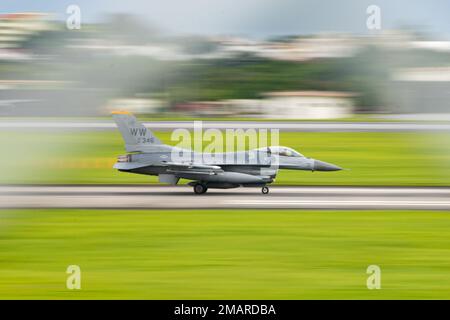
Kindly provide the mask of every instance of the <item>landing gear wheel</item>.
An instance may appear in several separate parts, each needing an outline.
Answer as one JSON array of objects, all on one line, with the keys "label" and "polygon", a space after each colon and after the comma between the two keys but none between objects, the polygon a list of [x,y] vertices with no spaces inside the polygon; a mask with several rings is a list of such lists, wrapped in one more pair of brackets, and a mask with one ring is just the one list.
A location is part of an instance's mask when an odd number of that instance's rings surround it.
[{"label": "landing gear wheel", "polygon": [[206,193],[207,189],[206,185],[199,183],[197,184],[195,184],[193,188],[196,195],[197,194],[202,194]]},{"label": "landing gear wheel", "polygon": [[269,193],[269,189],[266,185],[264,188],[263,186],[261,190],[263,194],[268,194]]}]

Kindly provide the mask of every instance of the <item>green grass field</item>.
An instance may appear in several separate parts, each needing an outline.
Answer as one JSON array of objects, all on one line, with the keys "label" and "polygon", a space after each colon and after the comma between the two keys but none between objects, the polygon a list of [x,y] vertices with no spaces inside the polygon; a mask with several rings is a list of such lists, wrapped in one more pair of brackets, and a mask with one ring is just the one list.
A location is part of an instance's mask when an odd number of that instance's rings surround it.
[{"label": "green grass field", "polygon": [[[276,184],[304,185],[450,185],[450,135],[445,133],[370,133],[366,132],[346,133],[291,133],[280,133],[280,144],[295,148],[307,156],[336,164],[349,170],[335,172],[281,171],[276,180]],[[0,159],[1,172],[0,183],[102,183],[111,184],[134,183],[157,183],[157,178],[117,172],[112,167],[117,155],[124,153],[124,147],[120,134],[116,131],[107,132],[93,131],[91,132],[55,132],[13,133],[3,132],[0,136],[0,148],[5,151]],[[158,136],[167,143],[171,143],[169,132],[158,132]]]},{"label": "green grass field", "polygon": [[[148,299],[351,299],[386,299],[399,298],[450,299],[450,216],[447,212],[403,211],[305,211],[299,210],[267,211],[261,210],[171,211],[21,210],[1,211],[0,266],[0,298],[79,299],[103,298]],[[66,267],[73,264],[81,266],[81,291],[66,290]],[[367,290],[366,285],[366,268],[370,265],[381,266],[381,290]]]}]

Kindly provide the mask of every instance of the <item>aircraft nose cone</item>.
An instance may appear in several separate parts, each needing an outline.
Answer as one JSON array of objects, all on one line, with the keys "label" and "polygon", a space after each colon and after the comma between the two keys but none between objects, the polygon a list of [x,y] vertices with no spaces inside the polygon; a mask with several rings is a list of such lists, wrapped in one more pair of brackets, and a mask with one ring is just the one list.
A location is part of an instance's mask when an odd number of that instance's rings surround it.
[{"label": "aircraft nose cone", "polygon": [[338,166],[325,162],[317,160],[314,160],[314,170],[317,171],[338,171],[343,169]]}]

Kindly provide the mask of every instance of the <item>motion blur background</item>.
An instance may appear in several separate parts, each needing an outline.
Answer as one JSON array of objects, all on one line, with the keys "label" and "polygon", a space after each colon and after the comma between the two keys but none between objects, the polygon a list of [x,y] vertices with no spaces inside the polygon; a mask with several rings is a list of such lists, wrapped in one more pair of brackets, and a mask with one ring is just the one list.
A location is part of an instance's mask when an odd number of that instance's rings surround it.
[{"label": "motion blur background", "polygon": [[[447,113],[450,105],[448,86],[450,79],[449,59],[450,51],[448,13],[449,5],[444,1],[434,1],[428,4],[412,4],[407,1],[377,1],[344,1],[337,3],[310,1],[260,1],[248,0],[237,4],[229,1],[216,1],[213,7],[206,1],[198,0],[186,2],[170,1],[163,3],[132,0],[128,2],[88,1],[47,3],[28,1],[18,1],[2,4],[0,20],[1,98],[1,113],[5,116],[106,116],[111,108],[126,107],[138,113],[155,116],[201,116],[302,119],[349,118],[359,114]],[[73,21],[73,11],[65,12],[73,3],[79,8],[80,29],[68,29],[66,20]],[[373,11],[366,12],[370,5],[377,5],[380,10],[378,29],[368,28]]]},{"label": "motion blur background", "polygon": [[[3,157],[0,163],[7,173],[1,177],[2,183],[39,182],[86,182],[147,182],[149,178],[116,176],[110,171],[115,155],[122,150],[118,133],[104,127],[111,110],[124,109],[134,112],[143,120],[215,120],[384,122],[413,122],[406,134],[375,134],[378,145],[362,134],[347,134],[333,143],[329,140],[336,135],[328,133],[310,135],[288,134],[283,141],[318,159],[322,155],[321,144],[327,149],[325,157],[355,171],[335,180],[302,178],[300,183],[338,184],[448,184],[448,138],[443,130],[429,130],[414,134],[417,123],[426,121],[434,129],[443,128],[432,124],[445,122],[447,131],[450,119],[450,28],[446,14],[450,6],[444,1],[434,1],[428,4],[412,4],[407,1],[344,1],[337,3],[322,1],[244,1],[237,4],[220,0],[212,6],[207,1],[171,2],[132,1],[112,3],[107,1],[49,2],[18,1],[2,4],[0,19],[0,146],[9,156]],[[354,153],[369,154],[371,147],[381,160],[357,158]],[[179,123],[172,123],[172,128],[180,127]],[[295,131],[304,131],[300,124]],[[82,130],[73,129],[81,123]],[[279,181],[287,183],[282,175]],[[321,129],[315,131],[337,131]]]},{"label": "motion blur background", "polygon": [[[33,1],[21,0],[0,3],[0,185],[32,184],[138,184],[157,183],[157,178],[116,172],[112,167],[118,154],[124,153],[123,143],[109,115],[112,110],[125,109],[134,113],[166,143],[170,143],[170,130],[187,125],[179,121],[205,120],[212,125],[256,123],[273,125],[291,123],[291,130],[281,130],[280,143],[296,149],[305,155],[350,169],[338,173],[280,172],[276,185],[396,186],[450,187],[450,3],[446,0],[421,2],[376,0],[312,1],[224,0]],[[448,212],[375,212],[233,211],[150,211],[142,213],[120,211],[2,210],[0,249],[0,297],[77,298],[76,293],[64,290],[64,270],[69,263],[80,264],[88,280],[82,298],[344,298],[379,297],[448,298],[450,293],[448,227]],[[385,279],[392,281],[379,296],[365,289],[365,268],[372,263],[384,264],[390,272]],[[373,4],[379,9],[379,24],[374,22]],[[74,23],[79,8],[80,29]]]}]

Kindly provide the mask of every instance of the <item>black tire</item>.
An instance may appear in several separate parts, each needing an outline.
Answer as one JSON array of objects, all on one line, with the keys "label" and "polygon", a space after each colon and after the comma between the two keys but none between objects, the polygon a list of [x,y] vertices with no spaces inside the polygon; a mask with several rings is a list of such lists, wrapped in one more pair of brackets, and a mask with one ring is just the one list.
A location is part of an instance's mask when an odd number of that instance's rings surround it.
[{"label": "black tire", "polygon": [[269,188],[267,186],[263,186],[265,187],[262,187],[261,192],[264,194],[268,194],[269,192]]},{"label": "black tire", "polygon": [[194,193],[197,194],[202,194],[206,193],[207,189],[206,185],[199,183],[197,184],[195,184],[193,188],[194,188]]}]

